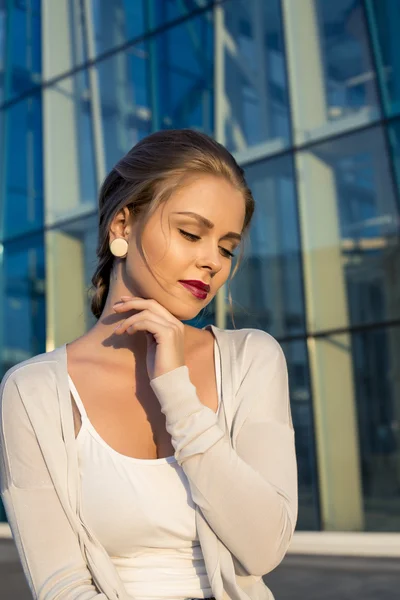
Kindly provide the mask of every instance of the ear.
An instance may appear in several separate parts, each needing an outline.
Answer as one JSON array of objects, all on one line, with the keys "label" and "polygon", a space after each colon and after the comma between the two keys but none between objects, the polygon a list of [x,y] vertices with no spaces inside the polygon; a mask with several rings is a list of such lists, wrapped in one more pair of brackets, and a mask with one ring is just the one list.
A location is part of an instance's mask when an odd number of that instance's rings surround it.
[{"label": "ear", "polygon": [[128,207],[125,206],[116,214],[110,226],[109,237],[110,244],[115,238],[122,238],[126,239],[129,237],[131,226],[131,214]]}]

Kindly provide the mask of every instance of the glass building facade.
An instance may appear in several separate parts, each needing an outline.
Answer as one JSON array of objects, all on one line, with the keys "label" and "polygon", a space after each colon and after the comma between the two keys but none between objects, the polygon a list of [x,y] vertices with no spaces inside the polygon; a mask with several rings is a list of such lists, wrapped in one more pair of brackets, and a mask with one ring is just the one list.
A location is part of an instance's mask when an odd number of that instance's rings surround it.
[{"label": "glass building facade", "polygon": [[[155,130],[187,127],[208,133],[228,147],[243,167],[257,203],[242,267],[231,283],[235,328],[254,327],[268,331],[281,343],[287,359],[299,471],[299,530],[400,532],[400,37],[400,2],[396,0],[156,0],[2,0],[0,8],[0,375],[16,363],[76,338],[94,324],[87,293],[96,264],[97,191],[106,173],[138,140]],[[233,329],[225,287],[195,322],[201,327],[207,322]]]}]

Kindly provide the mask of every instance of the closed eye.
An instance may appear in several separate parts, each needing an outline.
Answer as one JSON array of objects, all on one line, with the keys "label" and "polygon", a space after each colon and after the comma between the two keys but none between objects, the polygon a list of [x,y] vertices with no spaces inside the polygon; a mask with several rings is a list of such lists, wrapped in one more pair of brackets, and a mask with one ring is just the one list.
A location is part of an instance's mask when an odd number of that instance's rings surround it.
[{"label": "closed eye", "polygon": [[[193,242],[198,241],[196,240],[202,239],[198,236],[190,233],[178,228],[178,230],[181,234],[183,236],[189,240]],[[226,249],[224,248],[220,248],[226,258],[233,258],[235,255]]]}]

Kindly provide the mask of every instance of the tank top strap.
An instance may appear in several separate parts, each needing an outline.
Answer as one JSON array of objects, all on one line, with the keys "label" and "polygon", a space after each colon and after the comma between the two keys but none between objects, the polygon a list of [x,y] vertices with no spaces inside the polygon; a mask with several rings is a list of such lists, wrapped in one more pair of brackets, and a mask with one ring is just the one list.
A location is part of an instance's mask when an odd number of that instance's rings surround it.
[{"label": "tank top strap", "polygon": [[81,416],[82,420],[84,419],[88,419],[87,414],[79,394],[72,379],[68,373],[69,385],[70,389],[75,402],[77,406]]}]

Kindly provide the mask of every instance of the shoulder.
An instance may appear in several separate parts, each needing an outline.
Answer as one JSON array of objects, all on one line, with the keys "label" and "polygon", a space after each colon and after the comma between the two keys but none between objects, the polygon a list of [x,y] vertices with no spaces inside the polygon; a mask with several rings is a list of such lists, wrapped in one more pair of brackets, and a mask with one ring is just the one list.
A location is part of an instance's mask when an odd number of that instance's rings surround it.
[{"label": "shoulder", "polygon": [[241,355],[245,358],[255,358],[261,354],[263,359],[268,358],[277,358],[283,355],[283,351],[281,346],[277,340],[272,335],[265,331],[255,328],[241,328],[243,329],[229,330],[223,330],[229,337],[237,355]]},{"label": "shoulder", "polygon": [[35,384],[39,384],[44,381],[44,377],[49,373],[54,371],[55,366],[60,360],[62,351],[62,347],[61,347],[54,350],[36,355],[16,364],[7,370],[1,381],[0,392],[0,401],[1,399],[5,388],[10,386],[10,384],[14,384],[14,386],[23,381]]},{"label": "shoulder", "polygon": [[257,378],[271,378],[277,371],[281,371],[285,372],[287,370],[286,359],[282,348],[280,344],[272,335],[265,331],[255,328],[243,328],[234,330],[222,330],[228,337],[230,344],[230,350],[233,355],[233,363],[238,384],[246,377]]}]

